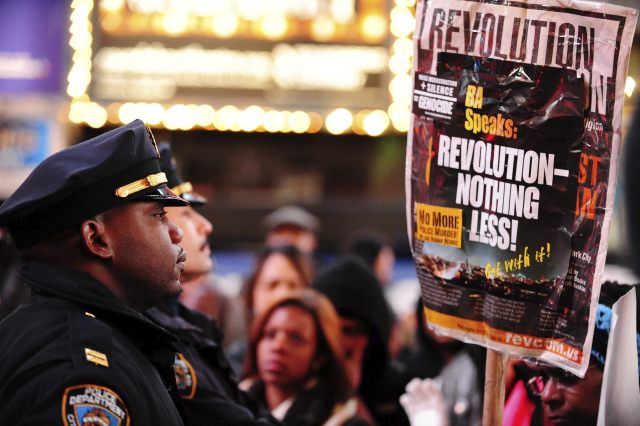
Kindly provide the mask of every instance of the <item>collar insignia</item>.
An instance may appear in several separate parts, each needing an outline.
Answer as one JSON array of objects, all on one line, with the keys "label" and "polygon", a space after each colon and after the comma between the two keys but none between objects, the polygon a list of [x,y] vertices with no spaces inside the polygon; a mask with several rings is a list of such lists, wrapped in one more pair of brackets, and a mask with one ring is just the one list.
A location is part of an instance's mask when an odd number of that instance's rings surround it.
[{"label": "collar insignia", "polygon": [[87,361],[91,362],[98,365],[105,367],[109,367],[108,359],[106,355],[102,353],[89,348],[84,349]]}]

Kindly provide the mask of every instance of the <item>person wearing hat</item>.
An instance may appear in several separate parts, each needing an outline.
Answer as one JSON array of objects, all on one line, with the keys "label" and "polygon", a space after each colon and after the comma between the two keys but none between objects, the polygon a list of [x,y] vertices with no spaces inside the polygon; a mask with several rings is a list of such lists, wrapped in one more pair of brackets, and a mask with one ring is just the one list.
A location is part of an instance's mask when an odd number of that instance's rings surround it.
[{"label": "person wearing hat", "polygon": [[298,206],[288,205],[279,208],[270,213],[263,219],[262,226],[265,233],[265,246],[277,246],[292,245],[299,249],[302,253],[312,256],[317,248],[318,242],[318,234],[320,230],[320,222],[316,217],[306,210]]},{"label": "person wearing hat", "polygon": [[186,257],[180,245],[182,231],[167,218],[165,206],[187,206],[187,201],[170,192],[158,162],[159,154],[150,130],[138,119],[131,123],[51,155],[35,168],[23,183],[0,207],[0,226],[7,227],[25,260],[20,277],[32,290],[31,302],[16,309],[0,323],[0,424],[36,424],[183,425],[181,402],[177,391],[173,367],[175,338],[143,315],[142,311],[180,293],[180,277]]},{"label": "person wearing hat", "polygon": [[[239,390],[229,363],[222,349],[222,334],[217,324],[201,313],[191,310],[181,303],[176,295],[163,303],[147,310],[146,314],[154,321],[177,336],[179,341],[175,365],[176,382],[189,423],[194,426],[218,424],[259,425],[277,424],[266,409],[262,409]],[[159,145],[161,169],[166,175],[172,191],[190,202],[190,206],[167,208],[167,217],[179,226],[183,231],[182,245],[189,255],[180,278],[183,290],[207,278],[213,267],[207,240],[212,231],[212,224],[193,208],[207,203],[206,199],[194,191],[192,185],[179,177],[169,144],[163,142]]]},{"label": "person wearing hat", "polygon": [[391,331],[391,314],[380,284],[371,268],[361,259],[352,255],[347,255],[338,259],[332,264],[320,271],[312,283],[312,288],[329,297],[340,317],[347,370],[352,384],[358,391],[364,406],[360,406],[360,415],[366,418],[372,417],[378,425],[408,425],[409,421],[399,402],[399,398],[404,390],[404,378],[397,366],[391,362],[388,345]]}]

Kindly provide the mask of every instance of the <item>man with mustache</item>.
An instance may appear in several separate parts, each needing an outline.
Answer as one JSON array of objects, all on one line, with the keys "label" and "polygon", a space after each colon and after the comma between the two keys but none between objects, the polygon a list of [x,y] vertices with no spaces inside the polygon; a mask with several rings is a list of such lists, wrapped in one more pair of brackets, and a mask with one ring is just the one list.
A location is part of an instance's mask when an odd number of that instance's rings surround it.
[{"label": "man with mustache", "polygon": [[[217,325],[207,317],[186,307],[175,296],[166,302],[146,311],[147,316],[177,336],[179,340],[175,369],[177,385],[189,423],[194,426],[218,424],[225,425],[270,425],[278,423],[267,412],[255,404],[239,389],[229,364],[222,350],[222,334]],[[211,272],[213,267],[208,242],[208,238],[212,231],[212,224],[193,208],[205,204],[207,200],[195,192],[190,182],[183,182],[179,176],[168,143],[160,144],[161,168],[167,177],[169,186],[172,191],[190,202],[191,206],[167,208],[167,216],[183,230],[182,244],[188,255],[180,280],[185,289]]]},{"label": "man with mustache", "polygon": [[180,293],[180,277],[186,257],[180,245],[183,231],[167,218],[165,206],[185,206],[187,202],[170,191],[158,162],[159,154],[150,130],[138,119],[131,123],[54,154],[37,166],[24,182],[0,208],[0,225],[6,226],[25,260],[20,278],[32,289],[32,301],[16,309],[0,325],[0,424],[49,424],[80,425],[93,419],[107,419],[110,425],[183,425],[173,367],[175,337],[143,316],[142,311]]}]

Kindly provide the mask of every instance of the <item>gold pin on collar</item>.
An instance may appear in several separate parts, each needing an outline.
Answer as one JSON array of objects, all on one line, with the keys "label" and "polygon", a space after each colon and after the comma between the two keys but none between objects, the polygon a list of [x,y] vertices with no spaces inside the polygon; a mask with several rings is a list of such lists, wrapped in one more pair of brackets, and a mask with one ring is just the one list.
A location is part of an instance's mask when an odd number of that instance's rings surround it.
[{"label": "gold pin on collar", "polygon": [[98,365],[105,367],[109,367],[108,359],[106,355],[102,353],[88,348],[84,349],[87,361],[91,362]]}]

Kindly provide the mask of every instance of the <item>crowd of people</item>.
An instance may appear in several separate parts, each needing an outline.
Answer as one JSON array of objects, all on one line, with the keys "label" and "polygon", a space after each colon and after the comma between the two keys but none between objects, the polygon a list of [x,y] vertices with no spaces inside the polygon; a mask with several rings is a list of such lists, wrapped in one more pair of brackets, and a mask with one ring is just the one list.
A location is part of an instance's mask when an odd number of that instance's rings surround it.
[{"label": "crowd of people", "polygon": [[[285,206],[264,218],[264,247],[256,254],[254,267],[244,283],[241,298],[231,298],[217,287],[209,243],[214,226],[196,210],[208,201],[181,179],[168,144],[156,145],[151,131],[138,120],[59,152],[42,162],[0,208],[2,255],[8,266],[2,268],[0,340],[0,424],[127,425],[451,425],[480,425],[482,420],[485,349],[432,333],[425,320],[420,300],[408,319],[395,312],[384,294],[392,278],[394,251],[384,237],[372,231],[350,234],[336,259],[322,265],[315,255],[321,230],[319,219],[298,206]],[[607,353],[612,305],[632,287],[608,284],[603,289],[589,370],[583,380],[556,368],[515,360],[509,367],[504,425],[596,424]]]}]

